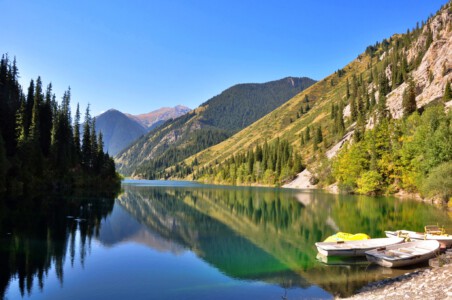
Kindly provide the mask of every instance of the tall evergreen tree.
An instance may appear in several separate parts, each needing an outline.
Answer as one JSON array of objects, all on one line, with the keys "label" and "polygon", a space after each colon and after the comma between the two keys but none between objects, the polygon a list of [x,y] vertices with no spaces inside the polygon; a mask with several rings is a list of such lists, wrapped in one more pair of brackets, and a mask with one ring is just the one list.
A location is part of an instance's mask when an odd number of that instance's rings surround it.
[{"label": "tall evergreen tree", "polygon": [[83,127],[83,134],[81,152],[81,159],[82,165],[83,165],[87,168],[91,168],[91,156],[92,152],[91,143],[91,124],[92,122],[90,112],[90,105],[88,104],[85,114],[85,117]]},{"label": "tall evergreen tree", "polygon": [[21,148],[25,144],[27,140],[27,136],[25,126],[25,102],[22,102],[22,103],[19,110],[18,111],[17,110],[15,124],[16,122],[16,136],[17,144],[18,148]]},{"label": "tall evergreen tree", "polygon": [[355,96],[353,95],[350,99],[349,105],[350,109],[350,113],[351,119],[353,122],[357,120],[359,114],[358,112],[357,105],[355,100]]},{"label": "tall evergreen tree", "polygon": [[29,139],[33,144],[34,147],[40,147],[40,112],[43,95],[42,97],[42,84],[41,79],[42,78],[38,77],[36,82],[36,86],[34,94],[33,106],[32,111],[32,115],[30,127],[29,132]]},{"label": "tall evergreen tree", "polygon": [[350,87],[348,77],[346,80],[346,98],[349,99],[350,97]]},{"label": "tall evergreen tree", "polygon": [[96,170],[97,170],[99,166],[98,167],[97,159],[99,150],[98,148],[96,131],[95,130],[96,118],[93,118],[92,120],[90,136],[91,152],[90,161],[91,159],[91,166]]},{"label": "tall evergreen tree", "polygon": [[51,139],[51,135],[53,123],[52,102],[52,85],[53,84],[49,83],[46,90],[44,103],[42,104],[40,112],[40,137],[42,153],[46,156],[48,156],[50,151]]},{"label": "tall evergreen tree", "polygon": [[415,112],[417,108],[416,101],[415,88],[415,84],[412,78],[409,78],[408,82],[408,86],[405,89],[403,95],[402,103],[403,111],[403,115],[406,117]]},{"label": "tall evergreen tree", "polygon": [[443,97],[443,101],[446,102],[452,99],[452,92],[450,82],[451,81],[447,81],[445,88],[444,94]]},{"label": "tall evergreen tree", "polygon": [[24,120],[25,135],[28,136],[30,124],[31,124],[32,114],[34,102],[34,82],[32,79],[30,82],[26,99],[26,103],[24,113]]},{"label": "tall evergreen tree", "polygon": [[323,140],[322,130],[320,124],[317,128],[316,132],[315,141],[317,143],[321,143]]},{"label": "tall evergreen tree", "polygon": [[310,128],[311,127],[307,126],[305,132],[305,142],[308,142],[310,139],[311,138],[310,133]]},{"label": "tall evergreen tree", "polygon": [[78,157],[80,157],[81,152],[81,148],[80,141],[81,143],[80,136],[80,113],[79,104],[77,103],[76,113],[75,115],[73,131],[75,132],[73,133],[74,139],[74,143],[76,155]]}]

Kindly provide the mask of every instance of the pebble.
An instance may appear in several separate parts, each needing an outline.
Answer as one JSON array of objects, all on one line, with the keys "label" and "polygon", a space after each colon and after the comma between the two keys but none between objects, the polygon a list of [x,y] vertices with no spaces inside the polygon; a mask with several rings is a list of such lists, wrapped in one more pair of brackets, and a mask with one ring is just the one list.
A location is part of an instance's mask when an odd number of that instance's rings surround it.
[{"label": "pebble", "polygon": [[376,299],[392,299],[396,300],[400,299],[421,300],[452,299],[452,264],[450,263],[442,266],[423,270],[405,274],[395,278],[387,279],[377,282],[369,284],[358,291],[357,294],[347,299],[359,300]]}]

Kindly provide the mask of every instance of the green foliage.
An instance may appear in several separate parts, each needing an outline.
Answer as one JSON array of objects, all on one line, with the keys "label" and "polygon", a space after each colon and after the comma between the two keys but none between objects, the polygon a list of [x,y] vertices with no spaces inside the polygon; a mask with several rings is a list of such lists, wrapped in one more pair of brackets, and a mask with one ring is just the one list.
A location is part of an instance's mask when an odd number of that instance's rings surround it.
[{"label": "green foliage", "polygon": [[258,145],[253,149],[249,149],[247,152],[234,155],[224,162],[213,167],[200,167],[195,174],[196,178],[203,181],[220,184],[246,185],[251,184],[279,185],[292,179],[304,168],[300,155],[293,150],[288,141],[277,139],[272,143],[268,145],[266,141],[263,145]]},{"label": "green foliage", "polygon": [[370,170],[362,173],[360,178],[357,179],[357,187],[356,191],[361,194],[373,194],[378,192],[381,184],[382,179],[382,175],[378,172],[374,170]]},{"label": "green foliage", "polygon": [[[446,114],[442,106],[433,106],[426,109],[422,115],[414,114],[404,120],[385,120],[377,125],[373,130],[367,131],[362,140],[354,143],[340,152],[333,162],[333,174],[342,189],[346,191],[367,194],[392,191],[401,188],[413,191],[420,191],[424,180],[433,171],[435,167],[443,163],[450,164],[452,160],[452,113]],[[446,172],[442,169],[434,172]]]},{"label": "green foliage", "polygon": [[429,175],[424,181],[421,187],[421,190],[425,195],[433,197],[434,196],[442,198],[444,200],[448,200],[452,195],[452,163],[450,160],[439,165],[431,170]]},{"label": "green foliage", "polygon": [[[184,143],[183,147],[178,143],[167,148],[153,159],[143,163],[135,170],[135,172],[147,178],[153,179],[162,178],[166,179],[170,177],[185,177],[193,171],[192,167],[186,165],[182,162],[185,158],[222,141],[228,137],[228,135],[224,130],[206,129],[201,129],[189,134],[188,140]],[[175,166],[174,168],[168,169],[171,166]]]},{"label": "green foliage", "polygon": [[411,77],[408,81],[408,85],[405,89],[403,93],[402,105],[403,109],[403,115],[406,117],[416,111],[417,107],[416,103],[415,84],[412,78]]},{"label": "green foliage", "polygon": [[[150,132],[130,147],[117,155],[119,162],[118,166],[121,173],[129,175],[133,173],[138,174],[150,179],[157,178],[167,178],[171,176],[185,176],[191,173],[191,168],[183,163],[184,159],[202,150],[219,143],[270,112],[315,82],[308,78],[295,78],[291,77],[261,84],[239,84],[228,89],[204,103],[194,111],[173,120],[167,122],[158,128]],[[310,105],[306,102],[306,112]],[[286,119],[291,120],[293,115]]]},{"label": "green foliage", "polygon": [[242,84],[236,85],[224,91],[219,95],[214,97],[203,104],[199,107],[205,108],[201,119],[204,124],[228,131],[235,132],[247,126],[282,104],[291,98],[296,94],[313,84],[315,81],[308,78],[287,78],[283,79],[262,84]]},{"label": "green foliage", "polygon": [[[12,65],[4,54],[0,62],[0,192],[5,191],[10,194],[20,194],[38,190],[70,190],[81,183],[91,180],[99,182],[96,188],[119,186],[119,182],[117,177],[112,159],[102,153],[96,153],[97,157],[93,159],[100,168],[96,171],[92,169],[81,170],[81,163],[77,154],[77,149],[73,134],[70,107],[70,89],[65,92],[60,106],[56,103],[50,83],[44,96],[41,79],[37,78],[36,85],[32,79],[25,98],[17,81],[18,71],[14,61]],[[89,171],[90,177],[85,176]]]},{"label": "green foliage", "polygon": [[446,102],[452,99],[452,92],[451,88],[450,81],[447,81],[445,88],[444,94],[443,97],[444,102]]}]

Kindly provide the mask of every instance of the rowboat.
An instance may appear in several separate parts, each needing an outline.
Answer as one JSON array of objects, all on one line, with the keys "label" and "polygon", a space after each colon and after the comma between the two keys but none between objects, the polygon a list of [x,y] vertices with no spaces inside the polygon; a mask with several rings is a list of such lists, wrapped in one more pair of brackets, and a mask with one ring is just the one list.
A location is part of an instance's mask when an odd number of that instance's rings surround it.
[{"label": "rowboat", "polygon": [[325,256],[345,256],[349,257],[356,256],[365,256],[365,252],[370,250],[395,244],[403,242],[405,238],[376,238],[374,239],[351,241],[324,242],[319,242],[315,243],[316,246],[319,253]]},{"label": "rowboat", "polygon": [[408,237],[412,240],[437,240],[443,247],[448,248],[452,247],[452,235],[444,234],[446,233],[440,234],[424,233],[406,230],[399,230],[395,231],[385,231],[386,236],[389,237]]},{"label": "rowboat", "polygon": [[368,261],[386,267],[400,267],[417,264],[426,261],[431,258],[434,257],[439,250],[440,246],[439,242],[435,240],[418,240],[411,242],[397,244],[379,248],[365,252]]}]

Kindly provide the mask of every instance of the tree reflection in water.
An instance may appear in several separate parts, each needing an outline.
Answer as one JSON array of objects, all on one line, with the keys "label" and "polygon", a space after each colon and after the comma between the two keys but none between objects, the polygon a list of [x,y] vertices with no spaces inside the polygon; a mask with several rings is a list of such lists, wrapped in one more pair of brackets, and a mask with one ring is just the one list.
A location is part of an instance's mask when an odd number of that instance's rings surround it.
[{"label": "tree reflection in water", "polygon": [[[376,267],[369,267],[365,264],[354,264],[326,265],[316,260],[316,251],[314,243],[339,230],[350,232],[365,232],[374,237],[382,236],[385,229],[403,228],[421,230],[426,223],[440,223],[450,227],[452,223],[446,212],[422,203],[386,198],[342,196],[313,191],[303,192],[290,190],[207,186],[203,187],[153,187],[125,185],[123,194],[115,200],[111,198],[72,198],[68,199],[48,198],[23,199],[12,201],[0,201],[0,295],[4,296],[11,283],[17,284],[21,294],[32,293],[33,288],[45,289],[45,282],[53,270],[62,285],[64,276],[63,271],[69,272],[79,260],[81,267],[90,251],[93,237],[109,249],[121,243],[132,241],[158,252],[164,252],[175,257],[189,251],[220,272],[243,283],[259,281],[281,288],[281,295],[288,298],[294,292],[318,286],[334,295],[348,296],[368,282],[397,275],[407,271],[389,271]],[[132,277],[140,274],[142,265],[118,265],[111,261],[113,272],[127,272]],[[151,283],[162,280],[157,273],[142,280],[141,292]],[[185,279],[170,277],[171,283],[178,279],[183,287]],[[93,275],[85,271],[83,278]],[[131,256],[127,251],[120,255]],[[121,271],[116,266],[127,268]],[[199,270],[189,270],[195,273]]]},{"label": "tree reflection in water", "polygon": [[[22,297],[26,292],[30,294],[34,283],[37,279],[40,290],[44,289],[44,280],[53,265],[57,277],[61,284],[63,283],[63,267],[68,249],[72,266],[75,259],[76,247],[79,246],[80,260],[82,266],[92,238],[98,235],[102,218],[106,218],[112,211],[114,204],[114,198],[74,198],[66,199],[58,198],[38,197],[40,198],[5,200],[0,201],[0,295],[4,295],[11,280],[17,279]],[[80,240],[78,246],[76,241],[77,231]]]}]

